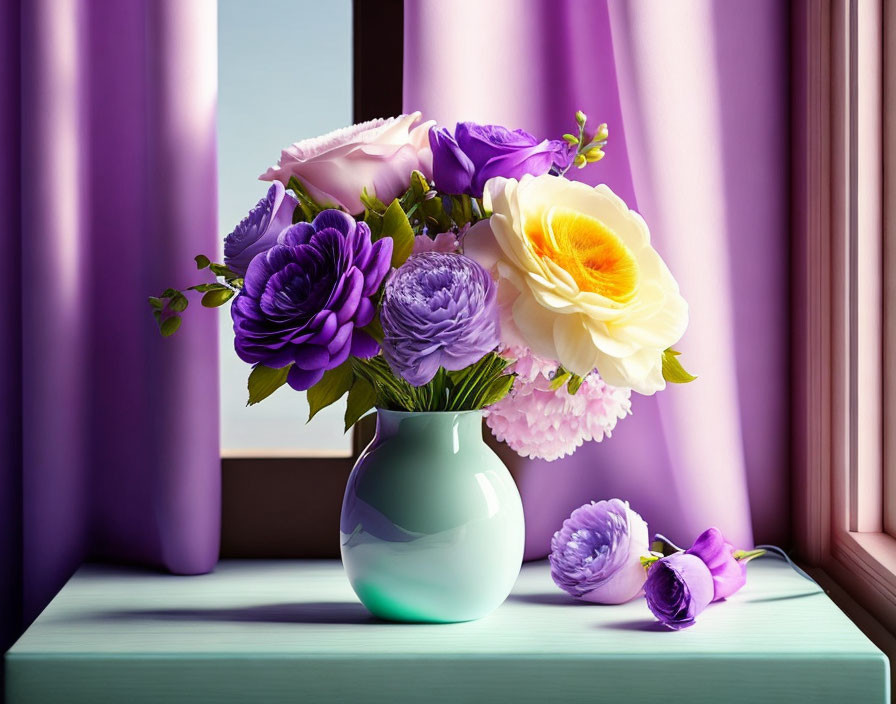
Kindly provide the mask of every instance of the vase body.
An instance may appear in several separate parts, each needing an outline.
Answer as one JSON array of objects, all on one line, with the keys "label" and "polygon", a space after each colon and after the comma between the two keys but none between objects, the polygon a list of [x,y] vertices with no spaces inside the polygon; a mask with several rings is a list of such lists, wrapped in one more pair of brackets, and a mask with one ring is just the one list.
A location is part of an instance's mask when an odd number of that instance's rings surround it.
[{"label": "vase body", "polygon": [[480,411],[412,413],[378,410],[376,435],[355,464],[345,491],[340,526],[342,560],[349,580],[360,600],[372,613],[384,619],[414,622],[455,622],[473,620],[491,612],[506,599],[520,571],[524,546],[524,524],[520,494],[506,467],[483,440]]}]

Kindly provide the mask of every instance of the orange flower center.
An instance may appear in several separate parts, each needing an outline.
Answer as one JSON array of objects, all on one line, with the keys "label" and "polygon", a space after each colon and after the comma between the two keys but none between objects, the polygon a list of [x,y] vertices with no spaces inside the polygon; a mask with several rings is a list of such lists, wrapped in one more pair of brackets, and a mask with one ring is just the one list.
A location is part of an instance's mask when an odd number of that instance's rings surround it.
[{"label": "orange flower center", "polygon": [[596,293],[618,303],[625,303],[631,300],[637,288],[638,274],[637,262],[629,249],[617,235],[599,220],[588,215],[568,209],[556,207],[548,210],[539,218],[526,218],[525,234],[537,255],[550,260],[571,275],[581,291]]}]

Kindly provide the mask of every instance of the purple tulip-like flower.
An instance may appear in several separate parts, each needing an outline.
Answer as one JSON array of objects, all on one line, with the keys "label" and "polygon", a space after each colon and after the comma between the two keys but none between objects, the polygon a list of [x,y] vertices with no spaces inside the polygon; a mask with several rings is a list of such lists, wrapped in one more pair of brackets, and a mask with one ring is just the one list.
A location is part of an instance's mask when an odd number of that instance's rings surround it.
[{"label": "purple tulip-like flower", "polygon": [[700,535],[686,553],[700,558],[706,565],[710,571],[714,585],[714,592],[713,601],[720,600],[732,595],[745,585],[747,563],[735,559],[733,546],[725,540],[721,532],[716,528],[710,528]]},{"label": "purple tulip-like flower", "polygon": [[366,357],[376,354],[379,346],[362,328],[372,322],[376,307],[372,300],[389,270],[393,243],[389,237],[373,242],[367,225],[338,210],[322,211],[311,223],[298,223],[281,232],[277,245],[252,260],[246,273],[244,287],[232,305],[236,352],[245,362],[279,368],[292,364],[286,381],[296,390],[306,390],[319,381],[325,371],[339,366],[351,355]]},{"label": "purple tulip-like flower", "polygon": [[693,626],[696,618],[713,599],[714,591],[712,574],[706,564],[696,555],[679,552],[656,561],[650,566],[644,588],[647,605],[659,621],[671,629],[677,630]]},{"label": "purple tulip-like flower", "polygon": [[625,603],[639,594],[645,582],[646,574],[640,558],[649,554],[648,529],[643,519],[622,500],[613,499],[607,501],[593,502],[576,509],[552,538],[550,560],[552,577],[556,584],[572,596],[597,603],[612,604]]},{"label": "purple tulip-like flower", "polygon": [[274,181],[267,193],[249,213],[224,240],[224,262],[231,270],[240,274],[245,274],[252,259],[260,253],[268,250],[276,244],[280,232],[291,225],[293,214],[298,202],[292,195],[286,192],[283,184]]},{"label": "purple tulip-like flower", "polygon": [[434,377],[440,366],[450,371],[460,370],[476,362],[499,346],[499,327],[495,285],[489,273],[475,261],[459,254],[428,252],[410,256],[404,264],[393,273],[386,284],[381,311],[381,321],[384,334],[383,352],[392,370],[414,386],[426,384]]},{"label": "purple tulip-like flower", "polygon": [[548,173],[554,165],[568,165],[571,157],[568,145],[564,141],[550,140],[539,140],[523,130],[512,130],[496,125],[480,125],[470,122],[457,123],[453,135],[446,128],[433,128],[429,135],[433,158],[433,178],[438,189],[449,194],[467,194],[477,197],[482,196],[485,183],[491,178],[499,176],[518,179],[527,173],[536,176]]}]

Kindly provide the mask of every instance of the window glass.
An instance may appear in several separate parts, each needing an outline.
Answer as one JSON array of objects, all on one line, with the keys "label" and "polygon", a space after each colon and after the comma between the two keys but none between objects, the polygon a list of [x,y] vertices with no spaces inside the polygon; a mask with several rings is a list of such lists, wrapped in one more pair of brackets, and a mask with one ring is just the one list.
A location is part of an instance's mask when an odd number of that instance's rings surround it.
[{"label": "window glass", "polygon": [[[219,0],[218,213],[221,236],[226,235],[265,193],[268,186],[256,177],[278,159],[281,149],[297,140],[320,135],[352,122],[352,29],[350,0],[267,0],[259,3],[242,0]],[[320,412],[312,424],[306,425],[308,411],[305,395],[284,387],[257,406],[246,407],[246,381],[250,368],[234,354],[229,307],[221,311],[220,331],[222,452],[226,455],[330,455],[351,453],[351,434],[343,434],[344,401]]]}]

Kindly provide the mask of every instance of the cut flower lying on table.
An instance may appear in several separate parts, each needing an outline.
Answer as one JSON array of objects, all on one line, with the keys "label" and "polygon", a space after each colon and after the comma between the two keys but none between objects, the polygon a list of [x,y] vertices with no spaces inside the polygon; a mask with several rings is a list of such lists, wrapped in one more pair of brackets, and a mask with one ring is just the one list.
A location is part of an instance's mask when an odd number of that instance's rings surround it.
[{"label": "cut flower lying on table", "polygon": [[595,188],[567,179],[566,172],[602,160],[609,136],[606,124],[591,130],[579,111],[574,132],[555,140],[541,140],[524,131],[465,122],[451,129],[422,121],[419,113],[365,123],[291,145],[261,178],[273,182],[267,193],[224,241],[224,263],[196,256],[197,267],[216,277],[182,291],[170,288],[149,300],[163,336],[177,331],[191,291],[202,293],[202,305],[212,308],[231,302],[237,355],[252,366],[248,384],[250,406],[286,385],[309,394],[310,417],[347,394],[346,430],[375,406],[400,411],[456,411],[481,409],[494,433],[522,455],[552,460],[572,453],[582,442],[610,437],[616,423],[630,413],[630,392],[651,395],[669,383],[691,382],[673,347],[685,332],[689,310],[671,273],[653,246],[646,223],[604,184]]},{"label": "cut flower lying on table", "polygon": [[747,562],[764,554],[765,550],[735,550],[717,528],[710,528],[702,533],[687,550],[674,549],[670,554],[665,554],[666,543],[657,536],[653,545],[649,544],[647,523],[624,500],[612,499],[587,504],[576,509],[552,538],[550,555],[551,575],[558,587],[577,599],[602,604],[622,604],[644,594],[648,607],[660,623],[675,631],[692,626],[698,616],[710,603],[730,597],[745,585]]}]

